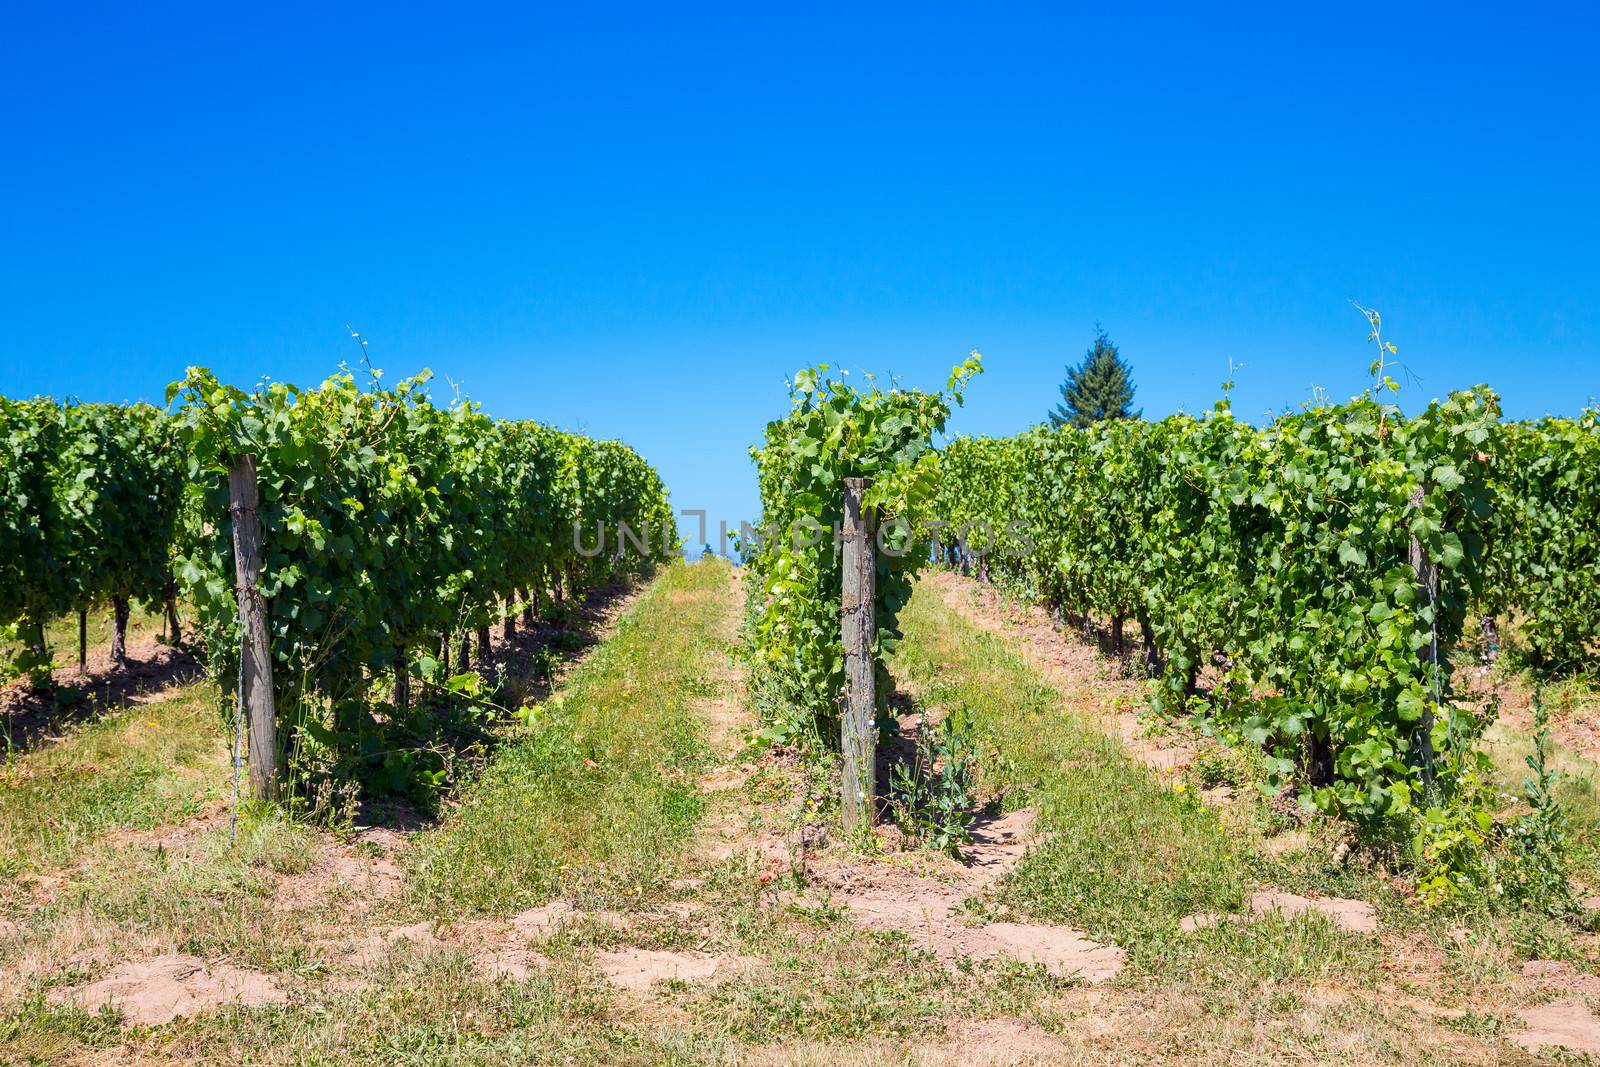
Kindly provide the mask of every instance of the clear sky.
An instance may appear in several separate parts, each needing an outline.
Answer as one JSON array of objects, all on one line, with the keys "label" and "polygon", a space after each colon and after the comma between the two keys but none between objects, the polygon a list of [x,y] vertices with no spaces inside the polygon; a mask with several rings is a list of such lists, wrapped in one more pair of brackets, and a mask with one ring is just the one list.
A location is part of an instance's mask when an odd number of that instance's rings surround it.
[{"label": "clear sky", "polygon": [[1364,385],[1366,328],[1350,299],[1377,305],[1411,375],[1402,403],[1488,380],[1513,415],[1574,414],[1600,392],[1600,23],[1592,5],[1291,6],[921,5],[583,5],[377,6],[360,15],[320,6],[10,5],[0,23],[0,392],[151,401],[192,362],[245,386],[264,376],[313,384],[357,354],[345,324],[356,325],[391,378],[428,366],[500,416],[534,418],[630,442],[663,470],[678,504],[740,519],[758,510],[747,448],[785,407],[784,376],[819,361],[935,385],[974,346],[988,365],[951,430],[1009,434],[1038,421],[1101,322],[1131,362],[1145,415],[1209,406],[1234,359],[1237,409],[1250,417],[1302,402],[1314,384],[1345,397]]}]

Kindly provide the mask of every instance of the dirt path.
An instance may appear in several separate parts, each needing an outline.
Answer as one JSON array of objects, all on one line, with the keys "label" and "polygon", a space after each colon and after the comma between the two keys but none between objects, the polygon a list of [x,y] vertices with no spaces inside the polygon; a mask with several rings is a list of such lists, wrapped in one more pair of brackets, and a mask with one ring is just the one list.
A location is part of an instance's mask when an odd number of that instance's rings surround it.
[{"label": "dirt path", "polygon": [[[772,752],[753,757],[743,743],[756,726],[746,702],[723,698],[702,705],[721,762],[702,782],[711,803],[691,864],[725,864],[774,887],[794,873],[802,888],[771,893],[773,906],[806,909],[839,909],[861,928],[903,935],[908,944],[933,956],[949,968],[1006,961],[1037,964],[1053,975],[1101,982],[1115,975],[1122,966],[1121,949],[1097,943],[1067,926],[1001,920],[992,914],[980,919],[969,907],[1017,864],[1035,840],[1031,810],[981,819],[959,860],[935,852],[909,851],[878,858],[828,839],[823,820],[805,818],[808,802],[815,806],[817,782],[808,780],[788,753]],[[784,784],[767,803],[752,803],[752,776]],[[743,696],[742,671],[733,666],[725,680]],[[898,833],[887,826],[881,839],[898,848]],[[1005,1056],[991,1062],[1015,1062]],[[1022,1028],[1017,1019],[1005,1024]],[[692,877],[682,887],[694,888]]]},{"label": "dirt path", "polygon": [[[749,708],[744,666],[731,655],[712,677],[717,692],[698,701],[697,709],[705,724],[707,739],[716,761],[698,783],[706,798],[707,808],[685,867],[688,872],[679,885],[684,889],[692,889],[700,882],[693,872],[717,866],[737,856],[752,877],[770,871],[769,881],[787,870],[803,850],[798,829],[790,827],[777,811],[748,803],[746,792],[752,773],[780,762],[771,755],[748,751],[748,739],[757,726]],[[739,618],[745,594],[743,570],[729,569],[730,603],[735,608],[720,621],[719,630],[729,649],[737,647]]]}]

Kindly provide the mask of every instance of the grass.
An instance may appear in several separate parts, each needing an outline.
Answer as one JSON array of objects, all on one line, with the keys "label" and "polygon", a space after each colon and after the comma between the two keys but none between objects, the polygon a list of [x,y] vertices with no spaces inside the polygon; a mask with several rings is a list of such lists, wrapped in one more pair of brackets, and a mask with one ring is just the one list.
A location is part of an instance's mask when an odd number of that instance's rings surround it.
[{"label": "grass", "polygon": [[[431,919],[508,908],[556,893],[634,903],[666,879],[701,807],[693,776],[706,759],[697,702],[712,688],[707,676],[726,662],[726,619],[736,611],[726,567],[669,567],[524,730],[508,742],[434,830],[417,835],[411,892],[386,903],[331,897],[325,906],[283,905],[283,878],[309,871],[330,836],[264,810],[245,810],[234,842],[225,823],[190,824],[176,835],[112,833],[185,822],[226,786],[226,751],[208,685],[90,726],[12,762],[0,782],[0,837],[19,868],[43,874],[42,889],[26,901],[19,881],[14,935],[0,927],[0,1063],[43,1063],[96,1058],[119,1062],[146,1056],[252,1063],[567,1062],[628,1055],[699,1040],[601,1018],[616,995],[585,963],[604,927],[556,952],[553,977],[490,981],[457,949],[392,949],[376,964],[355,963],[337,954],[340,934],[401,923],[423,909]],[[47,1000],[51,988],[87,981],[118,960],[175,951],[262,969],[295,992],[293,1005],[249,1011],[224,1011],[143,1033]],[[686,927],[670,937],[688,945],[697,937]]]},{"label": "grass", "polygon": [[178,690],[168,698],[132,708],[71,731],[65,739],[32,752],[13,757],[0,766],[0,879],[65,864],[90,844],[112,830],[139,830],[184,820],[223,796],[227,752],[215,686],[203,683]]},{"label": "grass", "polygon": [[[1129,965],[1115,985],[1142,1006],[1134,1035],[1118,1035],[1119,1046],[1186,1060],[1238,1058],[1321,1062],[1335,1057],[1378,1062],[1521,1062],[1498,1035],[1515,1029],[1514,1012],[1531,995],[1515,978],[1523,959],[1565,959],[1592,970],[1593,938],[1535,913],[1459,909],[1427,910],[1404,900],[1358,863],[1335,864],[1314,824],[1308,847],[1272,855],[1262,845],[1273,820],[1259,816],[1265,805],[1244,789],[1237,804],[1218,810],[1196,800],[1196,785],[1250,777],[1249,768],[1198,763],[1175,780],[1162,778],[1128,759],[1090,723],[1099,709],[1077,709],[1028,666],[1008,639],[974,626],[933,588],[920,584],[900,619],[906,635],[893,662],[898,680],[924,705],[967,709],[986,754],[988,787],[1009,789],[1007,806],[1030,802],[1055,837],[1029,854],[1000,888],[1000,903],[1036,917],[1068,923],[1127,949]],[[1276,916],[1183,934],[1176,922],[1192,910],[1238,910],[1244,894],[1265,884],[1304,893],[1363,897],[1378,905],[1381,928],[1377,938],[1348,935],[1311,914],[1290,921]],[[1571,775],[1560,787],[1579,830],[1593,825],[1595,780],[1582,761],[1560,755]],[[1523,742],[1496,752],[1503,780],[1520,782]]]},{"label": "grass", "polygon": [[418,895],[432,907],[480,913],[505,912],[540,903],[562,893],[597,894],[608,900],[638,894],[669,879],[676,848],[686,840],[702,808],[693,777],[709,757],[695,700],[706,690],[705,677],[727,652],[719,620],[734,609],[725,565],[670,567],[622,620],[615,634],[575,671],[559,693],[539,708],[525,736],[505,746],[452,808],[443,826],[420,841],[413,876]]},{"label": "grass", "polygon": [[1040,919],[1071,922],[1097,938],[1132,947],[1134,957],[1153,965],[1162,955],[1152,947],[1172,940],[1183,917],[1202,911],[1238,912],[1253,885],[1249,843],[1229,834],[1212,811],[1189,794],[1163,785],[1151,771],[1127,758],[1118,741],[1064,707],[1062,697],[998,638],[977,629],[930,590],[920,587],[901,617],[906,635],[893,661],[897,677],[925,704],[966,711],[985,756],[980,758],[990,790],[1021,790],[1038,810],[1042,829],[1051,835],[1008,879],[1002,900]]},{"label": "grass", "polygon": [[[1129,952],[1123,977],[1094,990],[1014,963],[947,969],[901,935],[865,930],[828,905],[784,904],[759,882],[760,856],[702,859],[713,824],[769,831],[786,825],[811,769],[733,748],[750,715],[739,713],[728,658],[739,608],[725,564],[668,567],[535,715],[407,850],[408,891],[383,901],[336,895],[285,908],[284,878],[315,871],[335,839],[262,810],[246,810],[236,843],[216,820],[191,820],[226,789],[226,754],[209,686],[194,687],[14,760],[0,779],[0,843],[50,883],[50,899],[14,900],[15,935],[0,934],[0,1063],[187,1062],[230,1064],[909,1063],[926,1051],[963,1063],[965,1024],[1002,1015],[1027,1021],[1062,1040],[1065,1062],[1525,1062],[1500,1036],[1515,1026],[1501,984],[1514,961],[1534,955],[1583,959],[1551,926],[1492,917],[1414,918],[1361,877],[1327,870],[1315,849],[1284,859],[1263,854],[1253,822],[1227,819],[1134,761],[1030,668],[1005,638],[986,635],[925,587],[901,615],[906,634],[893,663],[900,684],[924,705],[968,708],[982,746],[985,786],[1038,809],[1049,839],[1000,884],[992,908],[1070,924]],[[120,959],[176,950],[268,971],[292,996],[284,1006],[218,1011],[145,1032],[48,1001],[51,988],[85,981]],[[491,930],[498,916],[559,896],[622,916],[620,929],[598,916],[565,929],[541,948],[549,966],[524,980],[492,979],[472,964],[470,942],[387,948],[377,960],[350,959],[338,939],[428,918]],[[1317,917],[1262,919],[1182,934],[1177,921],[1195,910],[1239,911],[1249,891],[1262,884],[1377,897],[1386,929],[1378,940],[1342,934]],[[718,984],[664,983],[645,995],[618,992],[596,971],[595,953],[624,946],[720,954],[743,964]],[[118,829],[185,823],[172,846]],[[1195,768],[1197,778],[1235,781],[1250,771],[1222,763]],[[725,780],[743,763],[740,787],[703,792],[701,780]],[[62,784],[34,792],[25,766]],[[1461,924],[1461,943],[1433,929]]]}]

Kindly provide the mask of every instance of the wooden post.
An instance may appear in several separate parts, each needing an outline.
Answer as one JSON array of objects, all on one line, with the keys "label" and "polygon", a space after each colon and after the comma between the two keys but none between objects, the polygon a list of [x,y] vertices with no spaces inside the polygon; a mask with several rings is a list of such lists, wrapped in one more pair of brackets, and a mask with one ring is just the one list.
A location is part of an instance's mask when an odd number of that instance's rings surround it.
[{"label": "wooden post", "polygon": [[81,607],[78,611],[78,666],[80,673],[86,670],[87,609]]},{"label": "wooden post", "polygon": [[875,819],[875,666],[872,649],[875,626],[875,539],[871,516],[862,512],[862,496],[872,479],[846,477],[844,500],[842,627],[846,680],[841,728],[841,746],[843,762],[842,809],[845,830],[872,825]]},{"label": "wooden post", "polygon": [[[1421,653],[1422,661],[1430,683],[1437,669],[1437,570],[1428,557],[1419,539],[1413,534],[1409,542],[1409,561],[1414,574],[1420,603],[1426,603],[1430,608],[1430,619],[1431,640],[1424,644]],[[1435,718],[1433,705],[1425,700],[1419,727],[1425,801],[1431,805],[1434,798],[1434,769],[1435,759],[1431,736]],[[1425,482],[1414,489],[1410,502],[1411,511],[1419,511],[1423,506],[1429,486]]]},{"label": "wooden post", "polygon": [[248,727],[248,759],[250,791],[257,799],[270,800],[276,797],[278,781],[277,749],[271,651],[266,606],[258,588],[262,562],[262,550],[258,514],[258,489],[254,455],[240,455],[228,475],[239,615],[243,633],[239,673],[239,698]]}]

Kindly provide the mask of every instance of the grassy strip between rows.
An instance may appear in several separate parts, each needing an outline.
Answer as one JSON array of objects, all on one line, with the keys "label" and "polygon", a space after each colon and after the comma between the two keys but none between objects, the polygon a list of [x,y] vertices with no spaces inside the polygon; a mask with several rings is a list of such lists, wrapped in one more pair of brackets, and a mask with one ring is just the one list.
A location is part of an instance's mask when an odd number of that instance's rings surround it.
[{"label": "grassy strip between rows", "polygon": [[449,813],[443,826],[418,841],[411,879],[423,901],[434,907],[454,907],[469,912],[502,912],[537,904],[561,894],[615,899],[650,889],[669,877],[677,850],[699,818],[702,802],[693,775],[710,757],[695,701],[715,691],[710,672],[727,650],[718,623],[734,610],[726,565],[671,565],[622,619],[617,630],[535,714],[526,736],[507,745]]},{"label": "grassy strip between rows", "polygon": [[1368,954],[1357,940],[1341,935],[1320,918],[1221,925],[1193,935],[1180,932],[1181,918],[1199,912],[1240,912],[1264,869],[1246,841],[1223,826],[1215,813],[1188,792],[1165,787],[1151,771],[1127,758],[1120,744],[1080,716],[1000,638],[981,631],[943,601],[936,590],[920,585],[901,619],[905,635],[892,664],[897,678],[926,706],[965,710],[973,723],[987,786],[1009,790],[1007,806],[1035,805],[1048,840],[1031,852],[1000,888],[1000,901],[1036,918],[1069,924],[1124,948],[1136,972],[1204,975],[1207,981],[1225,981],[1230,969],[1242,971],[1237,977],[1283,977],[1342,969]]},{"label": "grassy strip between rows", "polygon": [[202,683],[184,688],[170,696],[73,730],[64,740],[0,764],[0,880],[69,863],[88,845],[112,830],[139,830],[182,821],[224,795],[227,755],[214,684]]}]

